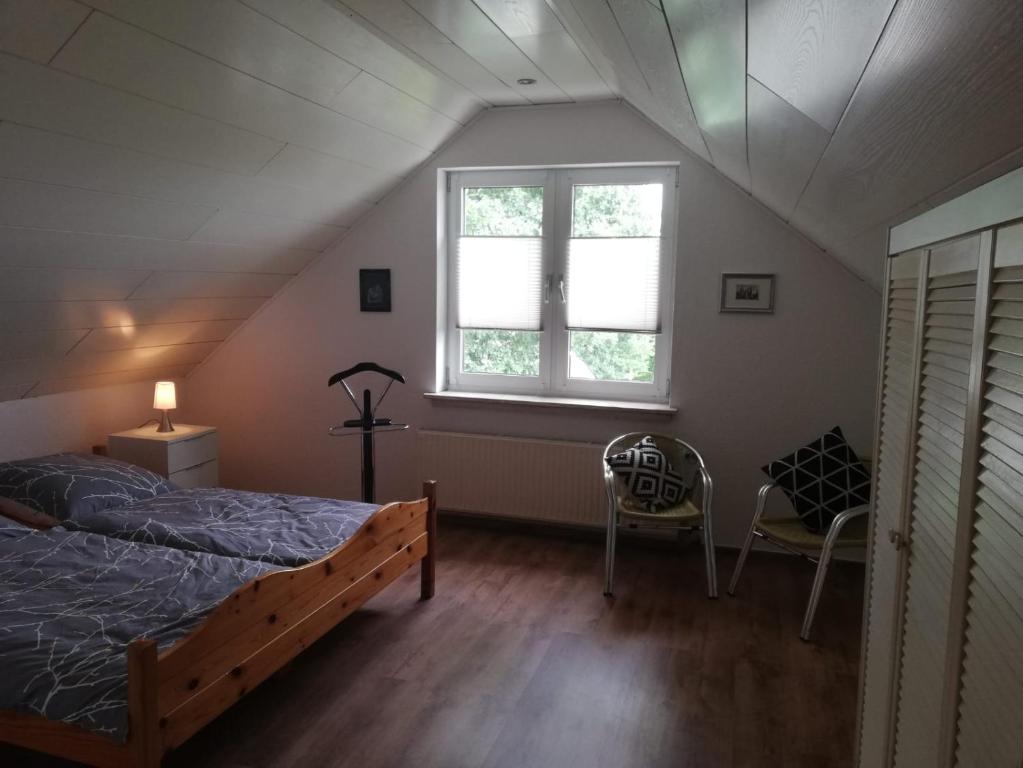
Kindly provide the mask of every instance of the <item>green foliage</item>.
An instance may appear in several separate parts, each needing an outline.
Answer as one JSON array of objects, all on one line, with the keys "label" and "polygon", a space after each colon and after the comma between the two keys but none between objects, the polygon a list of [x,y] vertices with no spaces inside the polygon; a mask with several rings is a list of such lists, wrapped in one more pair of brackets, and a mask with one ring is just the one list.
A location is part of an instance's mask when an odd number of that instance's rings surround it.
[{"label": "green foliage", "polygon": [[[571,351],[588,368],[594,378],[601,380],[645,382],[653,382],[655,355],[655,336],[647,334],[608,332],[571,332]],[[570,373],[572,377],[589,378],[585,370],[577,372],[576,362],[573,358]]]},{"label": "green foliage", "polygon": [[483,373],[528,376],[537,376],[539,372],[539,354],[540,336],[539,332],[495,330],[463,330],[463,355],[462,370],[467,373]]},{"label": "green foliage", "polygon": [[642,185],[577,185],[574,189],[572,235],[576,237],[626,237],[659,236],[661,227],[662,184],[646,184]]},{"label": "green foliage", "polygon": [[463,234],[473,236],[510,236],[537,237],[542,235],[543,201],[543,187],[481,187],[483,188],[465,188],[463,210]]}]

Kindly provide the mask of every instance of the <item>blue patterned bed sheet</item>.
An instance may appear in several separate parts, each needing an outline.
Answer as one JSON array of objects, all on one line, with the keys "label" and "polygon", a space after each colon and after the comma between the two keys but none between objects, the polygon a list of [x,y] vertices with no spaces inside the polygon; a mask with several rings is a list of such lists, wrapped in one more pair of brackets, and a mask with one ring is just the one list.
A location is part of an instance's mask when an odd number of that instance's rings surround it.
[{"label": "blue patterned bed sheet", "polygon": [[380,506],[358,502],[280,494],[268,494],[216,488],[198,488],[170,492],[121,506],[83,513],[64,523],[67,529],[87,531],[125,540],[259,561],[290,567],[305,565],[326,555],[347,541]]},{"label": "blue patterned bed sheet", "polygon": [[279,568],[270,564],[129,542],[88,533],[60,530],[38,531],[4,524],[0,528],[0,709],[13,709],[71,723],[122,741],[127,735],[127,705],[126,650],[132,639],[153,639],[162,651],[194,629],[216,606],[248,581]]}]

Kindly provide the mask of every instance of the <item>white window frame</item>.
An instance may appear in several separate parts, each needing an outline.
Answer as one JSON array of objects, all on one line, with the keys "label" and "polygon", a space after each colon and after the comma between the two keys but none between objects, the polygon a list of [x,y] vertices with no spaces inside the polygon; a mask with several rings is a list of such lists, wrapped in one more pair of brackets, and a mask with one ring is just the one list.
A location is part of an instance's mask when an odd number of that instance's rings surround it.
[{"label": "white window frame", "polygon": [[[446,263],[447,309],[445,344],[446,375],[443,387],[449,391],[667,403],[670,395],[670,376],[675,286],[677,203],[677,165],[649,166],[573,167],[530,169],[451,170],[447,172],[446,229],[447,255]],[[653,382],[626,382],[574,379],[568,376],[569,331],[565,327],[565,304],[561,301],[559,280],[565,274],[572,213],[572,189],[574,184],[632,184],[661,182],[663,190],[661,233],[660,315],[661,329],[655,336],[655,365]],[[547,288],[544,298],[538,376],[462,373],[461,331],[457,326],[457,292],[456,247],[461,233],[463,189],[490,186],[544,186],[542,261]]]}]

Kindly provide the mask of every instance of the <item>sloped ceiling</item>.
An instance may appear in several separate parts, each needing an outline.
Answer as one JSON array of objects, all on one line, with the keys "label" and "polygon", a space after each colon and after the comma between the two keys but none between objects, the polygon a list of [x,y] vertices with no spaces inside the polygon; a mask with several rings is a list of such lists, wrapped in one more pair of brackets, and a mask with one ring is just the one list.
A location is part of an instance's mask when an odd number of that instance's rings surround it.
[{"label": "sloped ceiling", "polygon": [[623,98],[867,281],[877,284],[886,227],[1023,162],[1023,3],[1014,0],[531,0],[20,0],[0,0],[0,401],[98,385],[186,375],[256,309],[482,109],[491,106]]}]

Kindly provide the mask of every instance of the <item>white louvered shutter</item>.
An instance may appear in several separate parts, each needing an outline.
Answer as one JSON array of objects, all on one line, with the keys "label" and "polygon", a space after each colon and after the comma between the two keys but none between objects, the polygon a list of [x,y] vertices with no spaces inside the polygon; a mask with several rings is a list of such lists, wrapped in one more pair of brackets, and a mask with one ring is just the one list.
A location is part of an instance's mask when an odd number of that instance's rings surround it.
[{"label": "white louvered shutter", "polygon": [[941,727],[948,630],[963,460],[977,282],[979,235],[931,250],[927,290],[912,492],[908,527],[908,562],[899,672],[894,765],[900,768],[939,765],[939,740],[935,737]]},{"label": "white louvered shutter", "polygon": [[981,417],[979,468],[972,541],[969,583],[958,724],[957,765],[964,767],[1017,768],[1023,764],[1023,223],[998,232]]},{"label": "white louvered shutter", "polygon": [[894,604],[896,600],[898,554],[888,541],[888,531],[897,528],[904,502],[904,484],[911,426],[915,364],[914,351],[917,332],[916,311],[918,292],[920,252],[912,252],[891,259],[879,423],[876,488],[872,532],[872,557],[865,630],[864,669],[859,762],[862,767],[883,765],[885,757],[891,678],[893,671]]}]

